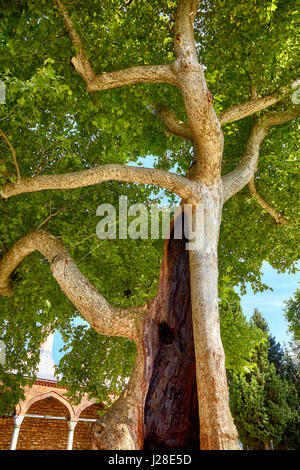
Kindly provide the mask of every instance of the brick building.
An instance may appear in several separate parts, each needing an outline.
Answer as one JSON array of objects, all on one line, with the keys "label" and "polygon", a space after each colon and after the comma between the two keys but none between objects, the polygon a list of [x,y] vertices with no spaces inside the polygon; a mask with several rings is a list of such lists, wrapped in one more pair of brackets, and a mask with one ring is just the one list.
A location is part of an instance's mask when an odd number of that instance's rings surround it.
[{"label": "brick building", "polygon": [[71,404],[66,396],[67,389],[59,386],[55,374],[54,363],[52,355],[53,335],[50,335],[40,349],[40,362],[34,386],[25,388],[25,399],[16,406],[14,416],[8,416],[0,417],[0,450],[66,450],[87,450],[92,449],[92,440],[91,427],[98,417],[98,413],[102,408],[102,404],[96,404],[94,399],[90,400],[85,396],[79,405],[75,406]]}]

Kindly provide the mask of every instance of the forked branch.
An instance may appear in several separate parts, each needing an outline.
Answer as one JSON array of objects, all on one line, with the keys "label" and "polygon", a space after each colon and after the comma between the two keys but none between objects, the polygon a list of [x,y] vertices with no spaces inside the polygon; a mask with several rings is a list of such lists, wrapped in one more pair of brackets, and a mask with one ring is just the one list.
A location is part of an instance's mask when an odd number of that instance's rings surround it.
[{"label": "forked branch", "polygon": [[110,305],[97,289],[87,279],[81,272],[62,244],[53,236],[47,232],[41,230],[37,230],[29,233],[15,243],[0,261],[0,295],[7,296],[13,294],[13,286],[9,277],[22,261],[26,257],[35,250],[39,251],[50,262],[52,274],[66,295],[90,325],[100,334],[126,337],[139,342],[139,329],[142,323],[144,315],[144,308],[133,308],[123,309]]},{"label": "forked branch", "polygon": [[244,155],[235,169],[222,177],[223,183],[223,188],[224,202],[225,202],[249,183],[257,168],[260,147],[264,139],[268,134],[270,126],[279,125],[287,122],[299,115],[300,110],[297,109],[293,111],[270,113],[261,117],[254,122]]},{"label": "forked branch", "polygon": [[254,114],[267,108],[275,104],[281,100],[283,96],[287,93],[287,88],[282,88],[280,91],[264,97],[260,98],[255,98],[256,92],[252,94],[252,99],[246,102],[228,108],[221,113],[219,118],[222,125],[223,124],[233,122]]},{"label": "forked branch", "polygon": [[171,69],[168,65],[154,66],[138,66],[112,72],[104,72],[99,75],[95,74],[88,59],[82,42],[74,27],[73,23],[64,4],[59,0],[55,0],[58,8],[62,15],[65,24],[73,44],[76,54],[71,61],[77,71],[85,81],[89,92],[114,88],[137,83],[169,83],[177,86],[177,81]]},{"label": "forked branch", "polygon": [[16,154],[14,148],[9,140],[2,130],[0,128],[0,134],[4,140],[5,140],[9,147],[11,151],[13,159],[17,174],[17,177],[18,179],[21,178],[19,167],[17,161]]}]

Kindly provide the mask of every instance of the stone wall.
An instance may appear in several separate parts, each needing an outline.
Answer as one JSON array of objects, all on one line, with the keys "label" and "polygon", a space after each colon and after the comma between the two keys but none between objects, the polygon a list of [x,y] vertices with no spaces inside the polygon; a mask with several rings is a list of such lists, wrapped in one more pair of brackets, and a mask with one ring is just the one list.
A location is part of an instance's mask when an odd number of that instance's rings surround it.
[{"label": "stone wall", "polygon": [[[24,417],[20,430],[17,447],[17,450],[63,450],[67,448],[68,424],[66,420]],[[57,400],[51,397],[35,402],[28,410],[27,414],[40,415],[46,415],[60,417],[69,417],[69,413],[65,406]]]},{"label": "stone wall", "polygon": [[[16,412],[17,416],[30,415],[53,416],[76,420],[79,418],[97,419],[102,408],[102,404],[96,404],[85,396],[80,404],[76,406],[70,404],[65,394],[67,390],[59,387],[54,384],[38,382],[33,387],[25,390],[26,399],[16,407]],[[26,416],[23,420],[20,429],[17,446],[17,450],[65,450],[67,446],[68,432],[68,421],[63,419],[35,418]],[[78,421],[75,428],[73,444],[73,450],[87,450],[91,449],[91,425],[94,423]],[[9,449],[14,427],[14,417],[0,417],[0,450],[7,450]]]},{"label": "stone wall", "polygon": [[0,450],[8,450],[10,445],[11,437],[13,432],[14,426],[14,421],[13,417],[0,417]]},{"label": "stone wall", "polygon": [[[94,423],[89,422],[85,422],[79,421],[75,428],[73,446],[74,450],[91,450],[91,437],[92,439],[91,427]],[[101,409],[101,405],[95,404],[90,406],[84,410],[79,417],[89,419],[97,419],[99,416],[99,410]]]}]

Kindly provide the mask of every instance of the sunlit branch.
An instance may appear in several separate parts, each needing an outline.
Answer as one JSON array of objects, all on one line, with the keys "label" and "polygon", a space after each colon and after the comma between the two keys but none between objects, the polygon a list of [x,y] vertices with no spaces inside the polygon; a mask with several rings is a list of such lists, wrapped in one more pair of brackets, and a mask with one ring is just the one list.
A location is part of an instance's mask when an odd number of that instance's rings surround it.
[{"label": "sunlit branch", "polygon": [[287,92],[286,88],[281,89],[280,92],[274,93],[270,95],[261,98],[257,98],[257,94],[256,89],[252,87],[251,90],[252,98],[248,101],[231,107],[225,110],[221,113],[219,117],[221,124],[232,122],[239,120],[263,110],[275,104],[282,99],[282,98]]},{"label": "sunlit branch", "polygon": [[41,175],[31,178],[22,178],[13,183],[5,184],[0,193],[2,197],[6,199],[17,194],[53,189],[70,189],[89,186],[106,181],[122,181],[130,183],[137,183],[155,185],[170,190],[185,200],[192,199],[197,197],[197,184],[184,177],[165,170],[121,165],[122,164],[109,164],[82,171],[57,175]]},{"label": "sunlit branch", "polygon": [[183,121],[179,120],[175,113],[166,106],[162,104],[157,104],[152,109],[152,113],[163,122],[166,128],[167,133],[169,133],[187,140],[193,140],[192,132],[188,124],[184,123]]},{"label": "sunlit branch", "polygon": [[283,124],[295,118],[300,112],[298,108],[292,111],[279,112],[269,113],[261,117],[253,124],[250,136],[248,140],[244,155],[235,169],[222,177],[223,183],[223,188],[224,202],[225,202],[249,183],[257,168],[260,147],[264,139],[267,135],[271,126]]}]

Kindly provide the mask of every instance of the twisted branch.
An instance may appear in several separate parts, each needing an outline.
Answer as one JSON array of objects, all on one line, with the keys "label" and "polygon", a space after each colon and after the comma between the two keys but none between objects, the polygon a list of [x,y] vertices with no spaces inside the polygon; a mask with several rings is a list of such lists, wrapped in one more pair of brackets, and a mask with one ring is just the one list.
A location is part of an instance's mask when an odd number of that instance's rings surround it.
[{"label": "twisted branch", "polygon": [[21,178],[20,171],[18,165],[15,151],[11,143],[7,137],[1,129],[0,130],[0,134],[6,142],[8,145],[11,151],[12,155],[16,170],[18,179]]},{"label": "twisted branch", "polygon": [[111,305],[107,301],[95,287],[87,279],[81,272],[62,244],[52,235],[42,230],[37,230],[29,233],[15,243],[0,261],[0,295],[9,296],[13,294],[13,288],[10,276],[22,261],[26,257],[35,250],[39,251],[50,263],[52,273],[63,291],[84,318],[99,334],[117,336],[123,336],[131,339],[134,341],[139,341],[139,329],[142,323],[144,315],[144,308],[132,308],[122,309]]},{"label": "twisted branch", "polygon": [[257,119],[253,124],[250,136],[248,140],[245,152],[243,157],[240,161],[237,168],[222,177],[223,183],[223,188],[224,202],[225,202],[249,183],[257,168],[260,147],[264,139],[268,134],[270,126],[279,125],[287,122],[295,118],[300,112],[299,108],[295,110],[279,113],[270,113]]}]

